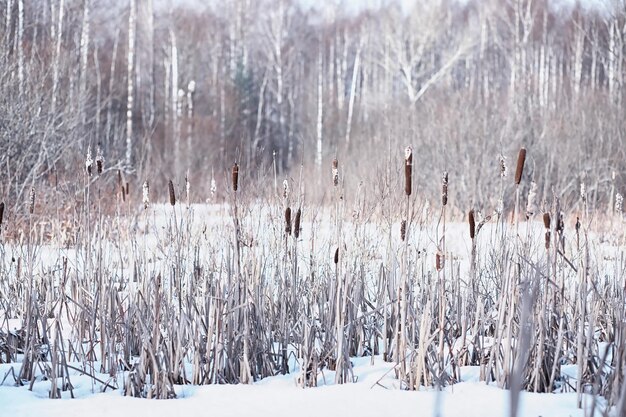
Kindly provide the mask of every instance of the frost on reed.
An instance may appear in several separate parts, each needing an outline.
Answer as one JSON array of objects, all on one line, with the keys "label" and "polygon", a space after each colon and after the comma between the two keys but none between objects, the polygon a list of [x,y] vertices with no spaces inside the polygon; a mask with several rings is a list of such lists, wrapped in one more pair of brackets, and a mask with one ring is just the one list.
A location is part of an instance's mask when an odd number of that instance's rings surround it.
[{"label": "frost on reed", "polygon": [[87,154],[85,162],[85,168],[88,175],[89,176],[91,176],[93,171],[93,160],[91,152],[91,147],[88,147],[87,152]]},{"label": "frost on reed", "polygon": [[34,213],[35,205],[35,189],[33,186],[30,191],[29,198],[29,213],[32,214]]},{"label": "frost on reed", "polygon": [[142,189],[142,201],[144,206],[144,210],[148,208],[150,204],[149,189],[149,183],[146,179],[143,184]]},{"label": "frost on reed", "polygon": [[448,202],[448,172],[444,172],[443,174],[442,181],[442,206],[446,206]]}]

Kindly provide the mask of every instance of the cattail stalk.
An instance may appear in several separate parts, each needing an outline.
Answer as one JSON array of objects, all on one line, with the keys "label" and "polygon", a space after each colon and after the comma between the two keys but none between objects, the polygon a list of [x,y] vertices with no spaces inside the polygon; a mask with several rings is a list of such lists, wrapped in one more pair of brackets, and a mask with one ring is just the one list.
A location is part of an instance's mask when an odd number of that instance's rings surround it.
[{"label": "cattail stalk", "polygon": [[232,168],[232,185],[233,191],[237,192],[238,190],[239,167],[239,166],[235,162]]},{"label": "cattail stalk", "polygon": [[176,202],[175,192],[172,180],[170,179],[168,182],[169,197],[169,201],[171,205],[171,206],[175,206]]},{"label": "cattail stalk", "polygon": [[410,146],[405,149],[405,195],[410,196],[412,192],[412,166],[413,162],[412,149]]},{"label": "cattail stalk", "polygon": [[525,162],[526,156],[526,149],[522,147],[519,152],[518,155],[516,170],[515,177],[515,184],[518,185],[521,183],[521,179],[522,179]]},{"label": "cattail stalk", "polygon": [[295,216],[294,227],[294,235],[296,239],[298,239],[300,234],[301,224],[301,210],[299,207],[298,209]]},{"label": "cattail stalk", "polygon": [[285,220],[285,232],[287,235],[291,235],[292,231],[292,223],[291,208],[287,207],[284,214]]}]

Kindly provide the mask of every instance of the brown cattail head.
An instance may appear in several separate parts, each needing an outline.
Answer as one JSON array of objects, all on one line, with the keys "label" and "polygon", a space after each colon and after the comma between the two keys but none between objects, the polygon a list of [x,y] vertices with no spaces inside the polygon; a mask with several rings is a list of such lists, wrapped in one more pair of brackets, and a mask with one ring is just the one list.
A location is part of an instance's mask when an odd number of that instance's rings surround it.
[{"label": "brown cattail head", "polygon": [[0,232],[1,230],[3,221],[3,217],[5,205],[4,202],[0,202]]},{"label": "brown cattail head", "polygon": [[443,254],[442,254],[439,252],[437,252],[436,255],[436,269],[437,271],[441,271],[443,269],[445,260]]},{"label": "brown cattail head", "polygon": [[176,202],[176,199],[175,192],[172,180],[170,179],[168,182],[169,197],[169,201],[172,206],[175,206]]},{"label": "brown cattail head", "polygon": [[412,190],[412,164],[413,166],[412,159],[412,149],[409,145],[405,150],[405,194],[410,197]]},{"label": "brown cattail head", "polygon": [[575,227],[576,233],[578,234],[580,230],[581,225],[579,217],[577,216]]},{"label": "brown cattail head", "polygon": [[29,200],[29,213],[32,214],[34,213],[35,201],[35,189],[33,186],[30,191]]},{"label": "brown cattail head", "polygon": [[130,191],[129,188],[129,182],[126,182],[125,189],[124,189],[126,196],[129,196]]},{"label": "brown cattail head", "polygon": [[337,247],[334,254],[334,264],[337,265],[339,260],[339,247]]},{"label": "brown cattail head", "polygon": [[338,186],[339,182],[338,165],[338,160],[335,158],[332,163],[332,170],[333,184],[335,187]]},{"label": "brown cattail head", "polygon": [[556,231],[562,233],[564,230],[564,223],[563,214],[564,213],[560,212],[557,217],[556,227]]},{"label": "brown cattail head", "polygon": [[288,207],[285,210],[285,232],[287,235],[291,235],[292,229],[291,209],[292,208]]},{"label": "brown cattail head", "polygon": [[238,189],[238,182],[239,168],[237,163],[234,163],[233,167],[232,168],[232,183],[233,191],[235,191],[235,193]]},{"label": "brown cattail head", "polygon": [[406,237],[406,220],[402,220],[401,222],[400,229],[400,236],[402,241],[405,241]]},{"label": "brown cattail head", "polygon": [[475,238],[476,225],[475,220],[475,213],[473,209],[469,211],[468,217],[470,236],[470,238],[473,239]]},{"label": "brown cattail head", "polygon": [[551,233],[549,230],[545,232],[545,249],[547,250],[551,249],[550,248]]},{"label": "brown cattail head", "polygon": [[543,222],[546,229],[550,229],[551,223],[551,219],[550,214],[549,212],[545,212],[543,215]]},{"label": "brown cattail head", "polygon": [[301,222],[301,210],[299,207],[298,209],[295,216],[294,229],[294,235],[296,239],[298,239],[300,234]]},{"label": "brown cattail head", "polygon": [[104,158],[102,149],[100,145],[98,145],[96,153],[96,160],[95,158],[97,173],[99,175],[101,175],[103,171]]},{"label": "brown cattail head", "polygon": [[515,176],[515,184],[518,185],[520,184],[522,178],[524,167],[526,156],[526,149],[522,147],[519,152],[518,157]]},{"label": "brown cattail head", "polygon": [[448,199],[448,172],[444,172],[443,174],[442,181],[442,205],[445,207],[447,205]]}]

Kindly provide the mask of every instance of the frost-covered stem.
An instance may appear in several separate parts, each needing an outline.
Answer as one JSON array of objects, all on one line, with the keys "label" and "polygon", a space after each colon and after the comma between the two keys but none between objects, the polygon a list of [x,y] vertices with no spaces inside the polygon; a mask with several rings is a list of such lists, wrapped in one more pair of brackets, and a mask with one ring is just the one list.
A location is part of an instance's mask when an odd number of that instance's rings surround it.
[{"label": "frost-covered stem", "polygon": [[135,0],[130,0],[129,8],[128,35],[127,73],[127,102],[126,125],[126,152],[125,157],[127,166],[130,166],[132,162],[132,143],[133,127],[134,89],[134,65],[135,43],[136,19],[136,5]]}]

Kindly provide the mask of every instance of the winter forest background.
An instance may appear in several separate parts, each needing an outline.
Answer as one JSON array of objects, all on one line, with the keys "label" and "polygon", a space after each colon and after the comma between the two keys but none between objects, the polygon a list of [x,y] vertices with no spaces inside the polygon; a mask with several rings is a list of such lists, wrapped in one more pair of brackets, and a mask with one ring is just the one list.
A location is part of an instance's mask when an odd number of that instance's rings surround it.
[{"label": "winter forest background", "polygon": [[[235,0],[202,5],[197,2],[172,3],[154,0],[2,0],[0,38],[0,190],[10,208],[26,207],[30,187],[37,185],[39,205],[54,201],[58,210],[74,210],[83,198],[82,181],[73,181],[84,168],[85,156],[101,147],[108,171],[116,171],[137,191],[146,178],[152,187],[165,190],[168,178],[181,185],[188,174],[197,202],[209,198],[211,179],[215,178],[218,195],[227,187],[227,172],[236,160],[248,181],[273,187],[275,177],[305,175],[308,194],[322,195],[331,175],[331,160],[339,158],[346,183],[368,184],[368,193],[383,196],[399,184],[403,148],[410,143],[414,149],[415,180],[423,199],[438,199],[441,172],[447,170],[453,181],[450,201],[460,214],[469,206],[494,205],[492,190],[499,188],[499,155],[512,157],[522,145],[532,151],[525,176],[560,192],[566,208],[579,199],[579,183],[586,178],[589,208],[612,208],[615,188],[624,189],[626,165],[624,102],[624,64],[626,40],[626,6],[621,2],[567,4],[544,0],[431,0],[404,7],[391,3],[365,9],[319,6],[288,0]],[[538,189],[539,199],[551,196],[553,189]],[[106,176],[113,190],[118,174]]]}]

